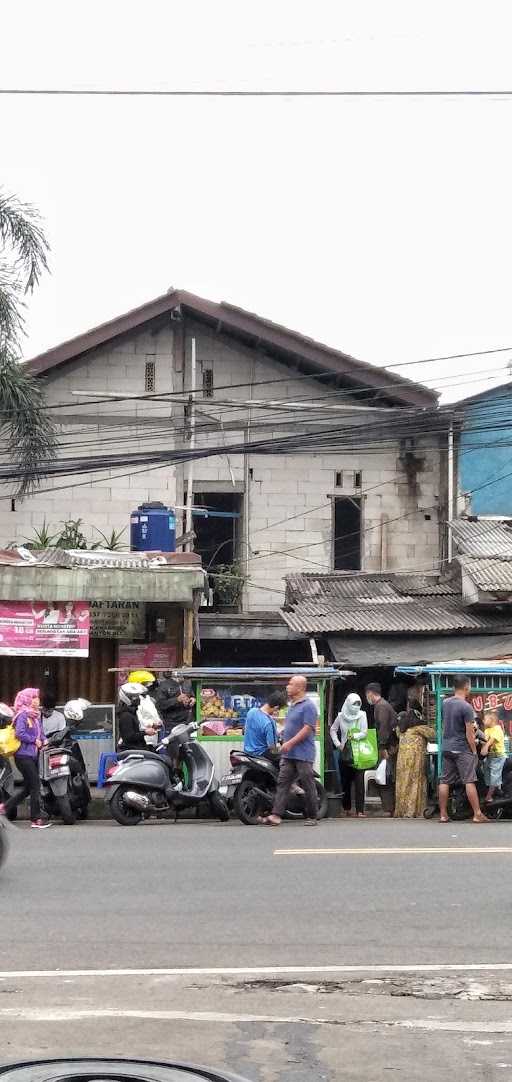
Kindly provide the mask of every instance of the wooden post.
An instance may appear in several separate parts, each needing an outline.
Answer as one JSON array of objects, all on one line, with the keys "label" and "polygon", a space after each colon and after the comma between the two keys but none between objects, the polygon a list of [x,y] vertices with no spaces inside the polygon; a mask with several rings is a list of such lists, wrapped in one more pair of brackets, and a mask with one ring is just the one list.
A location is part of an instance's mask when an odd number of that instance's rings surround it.
[{"label": "wooden post", "polygon": [[194,627],[194,613],[192,609],[185,609],[183,619],[183,654],[182,663],[184,666],[191,667],[193,662],[193,649]]}]

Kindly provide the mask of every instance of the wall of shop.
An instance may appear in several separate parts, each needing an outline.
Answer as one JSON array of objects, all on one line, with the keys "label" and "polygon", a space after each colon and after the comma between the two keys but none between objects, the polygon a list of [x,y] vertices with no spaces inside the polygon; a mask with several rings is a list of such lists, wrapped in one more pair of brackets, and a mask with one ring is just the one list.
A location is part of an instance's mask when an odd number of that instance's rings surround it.
[{"label": "wall of shop", "polygon": [[[125,450],[155,450],[179,443],[183,424],[183,405],[142,400],[108,401],[86,406],[83,394],[93,397],[101,392],[144,394],[147,360],[154,365],[154,393],[188,390],[191,337],[196,337],[198,386],[206,373],[212,373],[213,397],[197,398],[197,444],[204,447],[222,444],[226,453],[197,461],[194,467],[194,491],[233,491],[233,483],[243,496],[239,551],[244,570],[248,519],[249,561],[244,606],[251,610],[278,608],[284,597],[283,577],[296,571],[333,568],[334,544],[333,500],[345,497],[361,500],[361,533],[353,540],[361,555],[360,565],[364,570],[433,568],[439,565],[440,458],[430,439],[413,447],[421,465],[413,481],[407,472],[398,441],[379,454],[370,449],[338,454],[314,454],[314,444],[307,454],[251,456],[244,466],[244,457],[229,450],[245,438],[269,440],[302,431],[310,422],[312,403],[332,396],[332,390],[317,380],[295,376],[290,368],[197,322],[187,321],[186,326],[169,323],[123,337],[117,345],[100,348],[81,360],[70,362],[48,374],[46,388],[50,405],[65,404],[56,416],[68,418],[62,428],[62,455],[85,458],[108,449],[112,456]],[[116,477],[112,471],[84,474],[43,483],[40,492],[26,501],[0,504],[0,546],[22,542],[45,522],[53,530],[66,518],[81,519],[87,538],[98,540],[98,531],[126,530],[122,538],[128,542],[129,512],[146,499],[182,505],[184,501],[183,469],[131,467]],[[358,428],[357,438],[364,446],[364,434],[380,415],[362,412],[341,416],[341,422]],[[271,403],[276,400],[304,403],[292,424],[278,420]],[[208,416],[222,418],[222,425],[209,432],[204,429]],[[216,405],[229,399],[240,407]],[[177,425],[176,437],[169,433]]]},{"label": "wall of shop", "polygon": [[[308,454],[251,456],[244,469],[244,456],[229,453],[230,446],[240,443],[247,432],[250,440],[275,438],[303,430],[309,423],[312,400],[327,400],[333,391],[314,379],[295,379],[289,368],[233,343],[225,337],[194,323],[187,325],[187,356],[192,335],[196,337],[199,372],[208,367],[213,371],[214,397],[201,405],[215,412],[215,397],[246,403],[246,399],[300,401],[306,404],[295,425],[272,425],[272,408],[243,406],[232,413],[241,423],[230,429],[230,412],[224,412],[222,438],[227,454],[198,461],[194,467],[194,492],[233,491],[233,483],[244,492],[243,512],[249,515],[250,562],[246,606],[251,610],[274,609],[283,602],[283,577],[294,572],[333,568],[333,499],[353,496],[362,500],[361,535],[354,543],[361,546],[361,568],[365,570],[427,569],[439,567],[440,454],[429,440],[417,441],[413,450],[422,463],[413,485],[407,474],[399,443],[377,454],[372,450],[335,454],[314,454],[314,446]],[[365,428],[375,423],[375,415],[363,411],[340,417],[340,423]],[[219,432],[201,436],[202,444],[219,444]],[[178,494],[183,493],[183,475],[178,472]],[[242,540],[239,554],[243,563],[245,548]]]}]

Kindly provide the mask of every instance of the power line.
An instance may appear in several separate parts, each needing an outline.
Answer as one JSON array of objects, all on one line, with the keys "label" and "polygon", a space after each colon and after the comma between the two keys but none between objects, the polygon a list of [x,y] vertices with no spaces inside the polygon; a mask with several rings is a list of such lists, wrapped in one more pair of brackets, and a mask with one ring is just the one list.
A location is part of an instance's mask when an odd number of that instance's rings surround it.
[{"label": "power line", "polygon": [[0,88],[0,95],[27,96],[113,97],[174,98],[341,98],[479,98],[512,97],[512,90],[502,89],[415,89],[393,90],[385,89],[363,90],[281,89],[216,89],[200,88],[152,89],[76,88],[45,88],[25,87],[23,88]]}]

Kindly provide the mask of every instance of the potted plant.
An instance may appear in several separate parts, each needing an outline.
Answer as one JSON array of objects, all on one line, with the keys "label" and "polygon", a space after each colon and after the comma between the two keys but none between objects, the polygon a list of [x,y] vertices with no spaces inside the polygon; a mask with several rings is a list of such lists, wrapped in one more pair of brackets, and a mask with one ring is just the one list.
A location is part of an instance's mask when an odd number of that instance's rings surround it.
[{"label": "potted plant", "polygon": [[218,564],[211,573],[210,571],[215,605],[218,610],[235,612],[239,611],[243,593],[245,578],[238,564]]}]

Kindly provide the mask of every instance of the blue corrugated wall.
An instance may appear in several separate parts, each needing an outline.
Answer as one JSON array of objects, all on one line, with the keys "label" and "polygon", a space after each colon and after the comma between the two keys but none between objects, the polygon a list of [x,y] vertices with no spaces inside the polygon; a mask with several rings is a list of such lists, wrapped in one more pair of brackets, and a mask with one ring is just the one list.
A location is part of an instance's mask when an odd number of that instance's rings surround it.
[{"label": "blue corrugated wall", "polygon": [[478,400],[468,404],[465,409],[465,418],[459,446],[459,489],[460,493],[471,492],[469,510],[474,515],[487,515],[512,516],[512,384],[505,388],[497,388],[484,393]]}]

